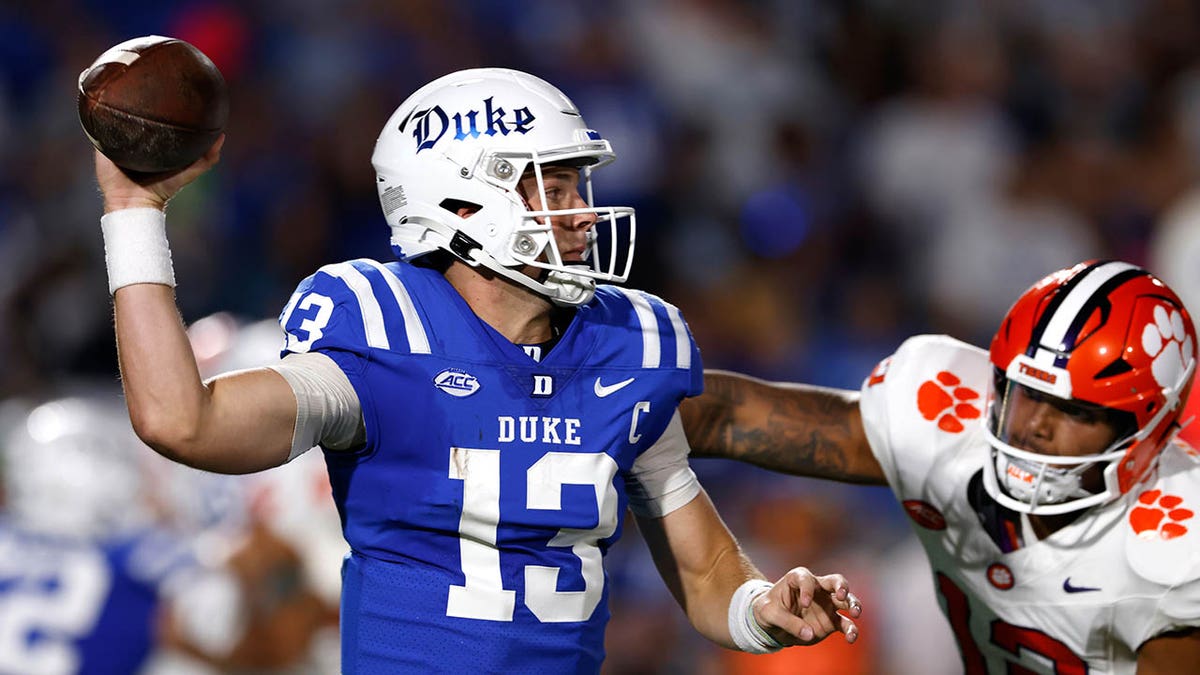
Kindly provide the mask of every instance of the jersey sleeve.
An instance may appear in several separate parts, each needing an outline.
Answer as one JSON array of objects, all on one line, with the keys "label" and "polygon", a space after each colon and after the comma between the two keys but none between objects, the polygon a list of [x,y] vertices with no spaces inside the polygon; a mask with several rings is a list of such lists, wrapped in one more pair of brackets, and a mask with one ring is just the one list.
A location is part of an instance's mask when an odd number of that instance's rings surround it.
[{"label": "jersey sleeve", "polygon": [[[300,283],[280,315],[279,322],[288,337],[282,354],[327,350],[331,349],[362,353],[369,344],[367,321],[362,305],[362,284],[354,284],[362,278],[351,262],[323,267]],[[355,293],[355,285],[359,286],[359,292]]]},{"label": "jersey sleeve", "polygon": [[1195,511],[1200,505],[1200,459],[1193,456],[1185,444],[1172,444],[1162,451],[1156,480],[1152,485],[1136,488],[1126,514],[1118,526],[1125,529],[1125,557],[1133,574],[1150,588],[1157,589],[1157,598],[1151,603],[1151,592],[1141,593],[1147,599],[1134,598],[1128,611],[1115,613],[1117,629],[1128,644],[1138,645],[1158,635],[1175,631],[1200,628],[1200,525],[1193,525]]},{"label": "jersey sleeve", "polygon": [[870,446],[889,482],[900,494],[906,486],[919,484],[946,449],[953,446],[956,439],[976,432],[985,408],[989,367],[986,352],[946,336],[924,335],[907,339],[893,355],[883,360],[866,379],[861,387],[860,408],[864,428]]},{"label": "jersey sleeve", "polygon": [[1187,579],[1171,586],[1160,586],[1158,597],[1139,595],[1120,599],[1113,611],[1114,631],[1123,643],[1138,647],[1157,636],[1178,631],[1200,629],[1200,563],[1194,562],[1183,566],[1178,575]]},{"label": "jersey sleeve", "polygon": [[688,462],[690,450],[682,425],[680,414],[676,412],[664,432],[653,446],[641,454],[635,462],[627,483],[627,492],[631,511],[639,517],[662,517],[690,502],[700,492],[700,485]]},{"label": "jersey sleeve", "polygon": [[395,269],[367,258],[324,266],[301,282],[280,315],[279,321],[288,338],[282,354],[316,351],[337,352],[364,355],[373,349],[419,353],[429,353],[429,338],[418,315],[412,297]]}]

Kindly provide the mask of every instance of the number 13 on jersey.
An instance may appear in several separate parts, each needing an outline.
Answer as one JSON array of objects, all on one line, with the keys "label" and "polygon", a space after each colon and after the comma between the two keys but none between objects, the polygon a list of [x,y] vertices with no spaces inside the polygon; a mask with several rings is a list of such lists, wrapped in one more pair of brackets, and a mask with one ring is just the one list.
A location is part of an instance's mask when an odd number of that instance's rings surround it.
[{"label": "number 13 on jersey", "polygon": [[[524,570],[525,603],[532,614],[541,622],[579,622],[589,619],[602,597],[604,581],[601,552],[597,543],[615,533],[619,499],[612,482],[618,468],[614,459],[605,453],[547,452],[528,469],[525,476],[526,509],[560,510],[563,485],[584,485],[593,487],[599,518],[597,526],[587,529],[562,528],[547,542],[550,547],[569,548],[580,561],[585,588],[581,591],[557,591],[558,567],[527,565]],[[450,586],[446,612],[448,616],[495,621],[512,621],[516,602],[516,590],[504,587],[497,538],[500,521],[500,451],[493,449],[450,448],[449,478],[464,481],[463,508],[459,525],[461,562],[465,583],[461,586]]]}]

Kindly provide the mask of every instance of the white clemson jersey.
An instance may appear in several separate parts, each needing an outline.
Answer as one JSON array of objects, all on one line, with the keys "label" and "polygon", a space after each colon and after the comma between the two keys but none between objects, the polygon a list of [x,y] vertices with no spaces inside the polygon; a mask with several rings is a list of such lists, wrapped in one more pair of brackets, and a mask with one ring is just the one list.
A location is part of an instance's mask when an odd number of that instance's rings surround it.
[{"label": "white clemson jersey", "polygon": [[994,503],[982,488],[981,471],[990,455],[982,424],[992,371],[987,352],[945,336],[920,336],[909,339],[868,377],[862,388],[861,409],[868,440],[895,494],[907,512],[930,561],[940,603],[958,641],[966,674],[1015,672],[1058,673],[1135,673],[1138,647],[1156,635],[1200,625],[1200,518],[1193,517],[1200,504],[1200,457],[1180,441],[1163,451],[1159,473],[1115,502],[1089,510],[1070,525],[1039,541],[1024,516]]}]

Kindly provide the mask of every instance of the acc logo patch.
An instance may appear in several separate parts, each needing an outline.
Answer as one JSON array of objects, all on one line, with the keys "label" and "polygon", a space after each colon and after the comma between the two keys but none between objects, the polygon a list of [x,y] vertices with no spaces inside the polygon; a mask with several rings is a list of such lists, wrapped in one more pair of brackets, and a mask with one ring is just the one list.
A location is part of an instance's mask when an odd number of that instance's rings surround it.
[{"label": "acc logo patch", "polygon": [[993,563],[987,569],[986,574],[988,582],[994,587],[1000,590],[1009,590],[1014,586],[1015,582],[1014,576],[1010,568],[1006,565],[1002,563]]},{"label": "acc logo patch", "polygon": [[901,504],[913,521],[923,528],[938,531],[946,529],[946,522],[944,517],[937,508],[926,502],[919,500],[906,500]]},{"label": "acc logo patch", "polygon": [[454,368],[449,368],[440,372],[433,378],[433,382],[436,387],[446,393],[456,397],[468,397],[480,389],[480,384],[476,377],[464,371]]},{"label": "acc logo patch", "polygon": [[961,379],[948,371],[940,371],[934,379],[924,382],[917,391],[917,408],[926,420],[936,420],[938,428],[949,433],[961,433],[965,428],[962,419],[978,419],[982,413],[980,408],[974,403],[981,395],[970,388],[960,386]]}]

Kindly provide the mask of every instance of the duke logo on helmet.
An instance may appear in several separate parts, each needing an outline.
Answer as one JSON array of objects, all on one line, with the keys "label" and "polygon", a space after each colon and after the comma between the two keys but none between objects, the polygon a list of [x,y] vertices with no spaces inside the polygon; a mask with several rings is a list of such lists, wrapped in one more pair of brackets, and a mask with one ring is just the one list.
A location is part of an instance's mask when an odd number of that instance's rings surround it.
[{"label": "duke logo on helmet", "polygon": [[[450,115],[439,105],[414,113],[411,120],[413,127],[413,136],[417,143],[416,153],[434,147],[451,127],[451,121],[456,132],[452,140],[460,141],[470,138],[477,138],[481,135],[494,136],[498,134],[506,136],[510,133],[528,134],[532,129],[532,123],[536,118],[527,106],[514,109],[510,118],[505,108],[493,105],[494,96],[483,100],[483,110],[471,109],[464,112],[456,112]],[[486,123],[486,128],[481,132],[479,128],[480,115]]]}]

